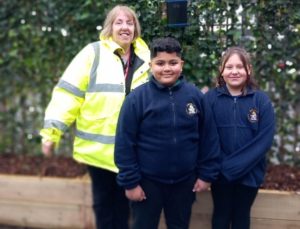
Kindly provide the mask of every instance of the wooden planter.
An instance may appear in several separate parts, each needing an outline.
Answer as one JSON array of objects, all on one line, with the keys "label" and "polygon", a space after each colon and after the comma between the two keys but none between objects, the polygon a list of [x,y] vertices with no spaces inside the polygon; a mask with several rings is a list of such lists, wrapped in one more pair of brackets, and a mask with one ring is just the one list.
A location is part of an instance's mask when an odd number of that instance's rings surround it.
[{"label": "wooden planter", "polygon": [[0,175],[0,224],[14,225],[28,227],[61,229],[59,228],[80,229],[78,228],[90,229],[94,228],[94,223],[93,214],[91,208],[91,202],[90,183],[89,179],[85,178],[76,179],[39,177],[31,176],[22,176]]},{"label": "wooden planter", "polygon": [[[277,191],[265,190],[260,190],[252,209],[251,220],[251,229],[300,229],[300,197],[299,193]],[[205,192],[197,195],[197,203],[194,205],[192,218],[191,229],[198,229],[200,228],[207,229],[211,228],[210,224],[212,208],[212,202],[211,197],[209,192]]]},{"label": "wooden planter", "polygon": [[[90,181],[88,177],[72,179],[62,178],[54,178],[26,176],[0,175],[0,224],[14,225],[18,226],[40,228],[67,229],[94,229],[94,218],[91,206],[91,200]],[[300,229],[300,195],[296,193],[276,191],[260,190],[252,211],[252,229],[264,229],[268,228],[277,229]],[[193,207],[190,229],[209,229],[212,209],[212,204],[210,192],[205,192],[197,195],[197,200]],[[159,229],[166,229],[162,218]]]}]

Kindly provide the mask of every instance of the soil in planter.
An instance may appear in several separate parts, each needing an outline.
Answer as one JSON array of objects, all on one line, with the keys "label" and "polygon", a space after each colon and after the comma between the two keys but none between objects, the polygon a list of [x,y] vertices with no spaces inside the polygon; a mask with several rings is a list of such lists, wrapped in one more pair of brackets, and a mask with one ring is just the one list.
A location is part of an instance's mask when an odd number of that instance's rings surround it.
[{"label": "soil in planter", "polygon": [[[50,158],[46,158],[42,156],[17,155],[15,154],[0,154],[0,173],[7,174],[17,174],[34,175],[43,176],[66,177],[72,178],[82,176],[86,174],[87,172],[86,166],[75,161],[70,157],[62,156],[55,156]],[[263,183],[262,188],[267,189],[272,189],[286,191],[300,191],[300,167],[293,167],[286,165],[269,165],[267,171],[264,184]]]},{"label": "soil in planter", "polygon": [[32,175],[52,177],[63,177],[72,178],[82,176],[87,172],[85,165],[78,163],[70,157],[64,156],[56,156],[48,158],[44,157],[43,155],[37,156],[9,154],[0,154],[0,173],[7,174]]}]

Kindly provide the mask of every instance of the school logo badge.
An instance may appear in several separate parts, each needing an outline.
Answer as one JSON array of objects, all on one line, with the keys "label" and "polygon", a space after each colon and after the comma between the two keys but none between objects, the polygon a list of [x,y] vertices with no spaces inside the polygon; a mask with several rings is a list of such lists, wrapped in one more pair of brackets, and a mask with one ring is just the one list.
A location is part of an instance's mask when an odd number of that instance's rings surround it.
[{"label": "school logo badge", "polygon": [[249,122],[254,123],[258,122],[258,111],[254,108],[252,109],[250,109],[248,114],[248,118]]},{"label": "school logo badge", "polygon": [[189,116],[193,116],[197,114],[198,111],[197,110],[196,106],[192,103],[188,103],[186,106],[186,111]]}]

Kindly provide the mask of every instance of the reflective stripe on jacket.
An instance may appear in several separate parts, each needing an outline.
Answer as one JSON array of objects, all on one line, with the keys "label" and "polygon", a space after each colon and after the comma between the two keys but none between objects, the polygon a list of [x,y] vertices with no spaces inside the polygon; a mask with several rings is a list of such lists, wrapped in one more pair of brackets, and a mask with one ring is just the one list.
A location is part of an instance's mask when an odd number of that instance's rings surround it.
[{"label": "reflective stripe on jacket", "polygon": [[[40,133],[44,140],[49,140],[58,143],[63,132],[76,120],[76,125],[73,155],[77,161],[90,165],[103,168],[112,171],[117,172],[113,157],[115,134],[117,122],[121,106],[125,97],[125,83],[123,67],[120,59],[115,53],[116,50],[122,48],[111,39],[107,39],[96,42],[90,44],[81,50],[71,62],[53,91],[52,98],[46,110],[44,126]],[[135,61],[131,89],[135,88],[148,80],[149,61],[150,55],[148,47],[141,38],[137,38],[133,43],[135,55],[137,56]]]}]

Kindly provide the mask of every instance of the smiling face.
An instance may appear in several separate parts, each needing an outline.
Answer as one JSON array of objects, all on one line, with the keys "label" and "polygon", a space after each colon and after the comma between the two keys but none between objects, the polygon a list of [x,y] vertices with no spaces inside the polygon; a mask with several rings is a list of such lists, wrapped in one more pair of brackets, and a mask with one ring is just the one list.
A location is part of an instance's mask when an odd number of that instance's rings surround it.
[{"label": "smiling face", "polygon": [[112,39],[118,44],[126,51],[130,46],[134,38],[134,32],[135,28],[134,23],[134,19],[121,10],[120,12],[113,22],[112,29]]},{"label": "smiling face", "polygon": [[177,80],[179,77],[182,71],[183,63],[184,63],[181,58],[177,56],[176,52],[171,53],[163,52],[158,52],[156,56],[152,59],[150,63],[151,71],[156,80],[161,84],[168,87],[174,85]]},{"label": "smiling face", "polygon": [[233,95],[237,95],[241,94],[242,90],[246,83],[247,79],[247,71],[240,58],[238,54],[234,53],[228,59],[224,66],[224,68],[222,74],[224,80],[230,93]]}]

